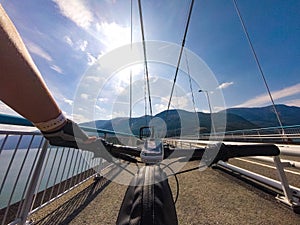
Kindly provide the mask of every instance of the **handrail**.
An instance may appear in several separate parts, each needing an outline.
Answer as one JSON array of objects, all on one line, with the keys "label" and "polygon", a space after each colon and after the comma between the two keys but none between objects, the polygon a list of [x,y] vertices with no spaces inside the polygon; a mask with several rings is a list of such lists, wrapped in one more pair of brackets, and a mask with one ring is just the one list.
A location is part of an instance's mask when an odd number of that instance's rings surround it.
[{"label": "handrail", "polygon": [[[26,119],[22,117],[11,115],[4,114],[0,114],[0,124],[14,125],[19,126],[34,127],[33,123]],[[121,132],[117,132],[110,130],[94,128],[83,126],[79,124],[79,125],[83,130],[87,132],[91,132],[101,134],[113,134],[125,136],[135,136],[135,135],[127,133]]]},{"label": "handrail", "polygon": [[0,114],[0,124],[14,125],[21,126],[25,126],[34,127],[34,125],[28,120],[24,118],[16,116],[4,114]]},{"label": "handrail", "polygon": [[224,140],[239,141],[243,140],[244,141],[249,141],[274,143],[287,143],[300,144],[300,125],[288,125],[290,126],[276,127],[267,127],[251,129],[234,130],[232,131],[218,132],[213,134],[209,133],[199,133],[200,139],[208,139],[208,138],[212,139],[221,138]]},{"label": "handrail", "polygon": [[[282,128],[286,129],[291,128],[299,128],[300,130],[300,125],[288,125],[290,126],[286,126],[280,127],[281,126],[267,127],[259,128],[247,129],[235,130],[222,132],[218,132],[214,133],[217,135],[220,134],[224,135],[223,134],[227,135],[225,134],[232,134],[242,132],[246,132],[244,133],[249,132],[265,130],[278,130],[278,129],[282,130]],[[201,133],[201,135],[210,135],[212,134],[208,132],[206,133]]]},{"label": "handrail", "polygon": [[[0,131],[0,165],[4,172],[0,179],[0,225],[13,224],[24,224],[27,218],[32,212],[45,206],[87,180],[95,176],[104,169],[112,164],[100,158],[94,158],[91,152],[87,152],[79,149],[67,148],[62,148],[54,146],[48,146],[38,129],[35,131],[29,131],[5,130],[5,128]],[[11,115],[0,114],[0,124],[5,124],[13,126],[18,126],[33,127],[32,123],[24,118]],[[88,132],[100,133],[107,134],[116,134],[130,136],[129,134],[85,127],[81,128]]]},{"label": "handrail", "polygon": [[34,132],[28,132],[6,131],[2,130],[0,133],[0,165],[3,173],[0,179],[0,224],[5,225],[10,222],[15,221],[20,221],[24,222],[31,211],[46,205],[55,199],[73,189],[73,187],[94,176],[110,163],[101,159],[93,158],[92,153],[83,151],[78,149],[56,147],[45,144],[43,148],[44,139],[40,133]]}]

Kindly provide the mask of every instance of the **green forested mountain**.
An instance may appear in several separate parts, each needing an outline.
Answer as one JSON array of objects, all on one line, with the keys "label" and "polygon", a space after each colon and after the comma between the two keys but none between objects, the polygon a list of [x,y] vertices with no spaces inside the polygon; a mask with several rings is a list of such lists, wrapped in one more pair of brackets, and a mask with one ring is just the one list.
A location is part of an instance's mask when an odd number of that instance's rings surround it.
[{"label": "green forested mountain", "polygon": [[[274,107],[272,106],[265,106],[267,107],[253,108],[234,108],[226,109],[227,113],[234,114],[240,116],[254,124],[259,127],[279,126],[279,123],[275,113],[274,112]],[[276,105],[276,109],[279,115],[279,117],[281,121],[284,126],[296,125],[300,125],[300,107],[281,105]]]},{"label": "green forested mountain", "polygon": [[[162,112],[152,117],[146,116],[131,119],[127,118],[118,118],[110,120],[99,120],[81,124],[82,126],[92,127],[96,126],[98,128],[117,132],[132,133],[136,135],[139,135],[140,128],[149,125],[149,121],[153,121],[157,120],[160,127],[162,122],[163,123],[167,124],[168,130],[166,131],[164,136],[177,136],[183,133],[186,135],[195,135],[201,133],[208,133],[211,129],[211,119],[210,114],[199,112],[196,114],[192,112],[188,112],[183,110],[171,110]],[[232,108],[213,114],[213,118],[216,130],[217,131],[223,131],[226,129],[227,131],[260,128],[278,126],[278,121],[272,106],[266,106],[268,107],[254,108]],[[287,126],[296,125],[300,125],[300,108],[283,105],[275,105],[283,125]],[[4,149],[15,149],[18,142],[18,137],[13,135],[12,134],[6,142]],[[30,136],[24,136],[19,144],[19,149],[27,148],[31,138]],[[32,148],[37,148],[41,142],[41,138],[35,138],[32,144]],[[224,116],[226,114],[226,123],[223,123]],[[0,144],[4,140],[0,138]]]},{"label": "green forested mountain", "polygon": [[[198,132],[205,133],[211,131],[211,119],[210,114],[200,112],[196,113],[182,110],[172,110],[168,111],[164,111],[152,117],[146,116],[131,119],[127,118],[118,118],[110,120],[103,120],[95,121],[97,128],[122,132],[129,133],[131,129],[133,134],[138,135],[139,133],[139,129],[144,126],[148,126],[149,121],[159,117],[161,119],[166,123],[168,128],[167,132],[167,136],[174,136],[179,135],[181,131],[187,134],[194,134]],[[254,108],[232,108],[213,114],[213,118],[216,131],[249,129],[266,127],[277,126],[279,125],[276,115],[274,112],[273,106],[266,106],[268,107]],[[282,121],[283,125],[295,125],[300,124],[300,107],[295,107],[283,105],[276,105],[276,108]],[[226,124],[221,120],[224,120],[224,116],[226,116]],[[85,123],[84,126],[89,126],[89,123]],[[131,127],[130,130],[129,123]]]}]

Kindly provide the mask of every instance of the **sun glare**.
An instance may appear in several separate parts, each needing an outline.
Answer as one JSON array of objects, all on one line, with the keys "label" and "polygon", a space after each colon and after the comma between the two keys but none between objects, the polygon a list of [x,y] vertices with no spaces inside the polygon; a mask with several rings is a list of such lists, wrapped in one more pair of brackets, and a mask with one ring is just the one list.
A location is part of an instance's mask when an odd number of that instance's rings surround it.
[{"label": "sun glare", "polygon": [[104,45],[107,51],[111,50],[118,47],[128,44],[130,44],[130,27],[125,27],[118,24],[114,22],[110,23],[106,22],[101,22],[103,23],[97,23],[96,26],[97,32],[98,32],[100,36],[100,40]]}]

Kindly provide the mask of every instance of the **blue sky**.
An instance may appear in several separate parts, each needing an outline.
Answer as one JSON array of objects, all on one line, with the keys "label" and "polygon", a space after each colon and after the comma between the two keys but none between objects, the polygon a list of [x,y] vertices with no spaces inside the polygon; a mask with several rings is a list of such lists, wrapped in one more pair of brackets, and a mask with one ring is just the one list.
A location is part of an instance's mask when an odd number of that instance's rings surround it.
[{"label": "blue sky", "polygon": [[[109,119],[113,117],[129,115],[129,80],[130,68],[121,68],[112,74],[96,73],[100,59],[121,46],[130,44],[130,0],[71,0],[29,0],[25,1],[9,0],[0,0],[0,2],[17,28],[51,92],[66,115],[79,122],[95,119]],[[217,111],[225,107],[257,107],[270,105],[271,102],[248,44],[240,22],[231,0],[196,0],[194,6],[186,41],[187,52],[198,57],[211,72],[216,82],[212,85],[205,86],[206,77],[198,71],[192,76],[204,76],[200,81],[192,79],[192,87],[196,110],[208,112],[208,106],[205,94],[196,92],[200,89],[207,90],[212,101],[213,111]],[[277,0],[238,0],[237,2],[249,33],[273,97],[276,104],[285,104],[300,107],[300,0],[281,1]],[[189,8],[190,1],[172,0],[143,1],[142,2],[145,37],[147,41],[154,40],[181,45]],[[174,78],[175,70],[174,66],[155,63],[149,63],[150,89],[152,93],[152,105],[154,114],[166,109],[171,90],[171,82]],[[183,71],[179,72],[171,107],[193,111],[187,67],[192,70],[193,64],[187,54],[183,54],[182,63]],[[144,112],[143,64],[139,63],[131,68],[134,83],[133,116],[142,116]],[[141,34],[137,1],[133,0],[133,42],[141,41]],[[14,113],[1,103],[0,113]],[[173,61],[178,58],[179,51],[173,54]],[[222,92],[223,102],[216,101],[220,98]],[[126,54],[119,56],[126,58]],[[149,102],[147,108],[149,114]]]}]

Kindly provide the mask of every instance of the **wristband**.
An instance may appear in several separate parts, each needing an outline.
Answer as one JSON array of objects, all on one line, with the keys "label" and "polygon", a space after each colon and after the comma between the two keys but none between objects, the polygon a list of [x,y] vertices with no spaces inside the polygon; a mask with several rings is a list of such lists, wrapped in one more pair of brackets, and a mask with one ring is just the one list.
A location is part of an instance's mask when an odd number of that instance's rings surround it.
[{"label": "wristband", "polygon": [[42,131],[47,131],[45,132],[53,130],[58,127],[64,124],[66,121],[67,120],[65,116],[61,113],[60,113],[58,117],[54,119],[44,122],[34,123],[34,124],[38,129]]}]

